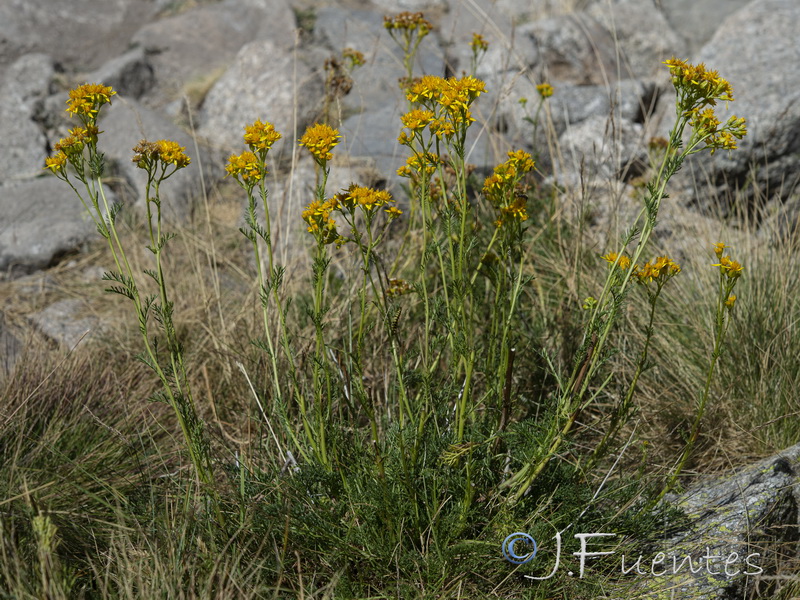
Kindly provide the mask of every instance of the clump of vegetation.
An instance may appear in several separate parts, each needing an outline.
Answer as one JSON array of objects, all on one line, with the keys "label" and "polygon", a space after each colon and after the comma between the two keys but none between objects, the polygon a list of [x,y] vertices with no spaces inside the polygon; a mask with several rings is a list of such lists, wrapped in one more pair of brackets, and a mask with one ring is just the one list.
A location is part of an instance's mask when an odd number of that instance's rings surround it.
[{"label": "clump of vegetation", "polygon": [[[508,544],[509,533],[522,532],[540,542],[569,531],[610,531],[627,540],[641,539],[658,526],[658,499],[675,486],[694,454],[729,330],[734,332],[740,303],[734,293],[745,269],[718,243],[713,247],[718,275],[706,373],[680,454],[666,474],[651,475],[642,456],[636,477],[609,477],[630,443],[619,439],[636,410],[637,394],[660,344],[659,317],[670,310],[664,294],[683,271],[667,254],[652,259],[651,239],[670,179],[691,153],[733,149],[746,132],[743,119],[717,120],[714,103],[733,100],[730,84],[713,71],[675,59],[667,61],[677,93],[676,119],[636,221],[603,263],[567,243],[573,225],[557,218],[556,200],[537,185],[535,157],[516,148],[480,183],[467,161],[467,136],[484,83],[472,75],[448,78],[413,75],[414,54],[432,26],[419,13],[403,13],[384,22],[406,55],[407,76],[399,83],[409,105],[398,127],[407,162],[397,170],[407,183],[408,203],[400,203],[387,191],[357,184],[331,191],[327,185],[341,134],[330,123],[332,106],[347,86],[347,71],[364,59],[352,54],[330,64],[323,122],[310,126],[298,141],[316,164],[315,194],[302,214],[314,262],[307,280],[278,262],[269,200],[269,151],[282,136],[274,124],[259,118],[244,128],[245,151],[228,159],[227,172],[247,196],[243,234],[254,257],[255,302],[241,304],[216,335],[185,327],[179,309],[192,301],[175,267],[183,260],[162,220],[161,185],[191,160],[173,141],[139,142],[132,160],[147,173],[145,247],[152,263],[140,270],[132,232],[120,232],[120,207],[106,201],[98,114],[113,100],[113,89],[88,83],[71,91],[67,110],[82,122],[57,144],[45,167],[73,188],[104,239],[114,268],[105,274],[109,290],[129,300],[140,339],[139,366],[126,354],[96,346],[96,359],[70,365],[80,382],[63,380],[63,367],[11,382],[6,391],[11,411],[0,437],[7,472],[0,556],[5,592],[23,597],[135,597],[176,594],[191,597],[544,597],[598,598],[607,587],[615,564],[608,557],[591,564],[593,574],[580,578],[546,578],[556,550]],[[592,294],[579,302],[584,311],[568,311],[567,267],[584,273]],[[627,343],[623,307],[638,301],[645,305],[635,352]],[[141,428],[140,406],[146,397],[158,402],[147,427]],[[477,34],[472,42],[474,70],[489,44]],[[619,370],[615,358],[624,346],[633,370]],[[535,119],[554,89],[543,83]],[[565,554],[579,542],[564,535]],[[520,575],[545,578],[537,588]],[[51,409],[33,412],[31,398]],[[115,474],[98,466],[114,460]],[[64,493],[84,499],[71,504]],[[581,419],[592,414],[592,429]]]}]

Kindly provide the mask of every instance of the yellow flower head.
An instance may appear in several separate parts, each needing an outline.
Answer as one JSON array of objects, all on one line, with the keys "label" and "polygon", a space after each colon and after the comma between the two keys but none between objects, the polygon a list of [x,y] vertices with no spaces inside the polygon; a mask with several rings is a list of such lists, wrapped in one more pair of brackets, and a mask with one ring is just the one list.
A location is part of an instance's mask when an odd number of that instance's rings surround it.
[{"label": "yellow flower head", "polygon": [[80,135],[70,135],[59,140],[54,146],[54,150],[58,152],[62,152],[68,156],[74,156],[81,153],[83,151],[85,144],[84,142],[85,138]]},{"label": "yellow flower head", "polygon": [[299,141],[300,145],[306,147],[318,163],[324,166],[327,161],[332,159],[332,150],[339,142],[341,136],[337,130],[326,124],[316,123],[308,128]]},{"label": "yellow flower head", "polygon": [[66,102],[68,106],[66,110],[68,113],[77,115],[82,120],[86,123],[95,123],[99,110],[103,105],[111,103],[111,97],[117,93],[110,87],[100,84],[89,84],[87,83],[79,86],[69,92],[69,98]]},{"label": "yellow flower head", "polygon": [[52,173],[57,174],[63,172],[65,168],[68,159],[66,154],[62,151],[58,151],[56,154],[50,157],[46,158],[45,163],[45,169],[50,169]]},{"label": "yellow flower head", "polygon": [[258,158],[253,152],[246,151],[239,155],[230,155],[226,169],[227,173],[246,186],[251,185],[260,180],[266,175],[266,169],[263,169],[261,163]]},{"label": "yellow flower head", "polygon": [[521,150],[507,152],[509,159],[495,167],[493,174],[485,179],[483,189],[483,194],[492,204],[503,212],[507,212],[514,204],[519,205],[516,197],[521,179],[528,172],[533,169],[535,165],[530,154]]},{"label": "yellow flower head", "polygon": [[521,173],[526,173],[530,171],[534,168],[535,164],[530,154],[522,150],[518,150],[514,151],[509,151],[508,154],[509,159],[507,162],[514,165],[515,168]]},{"label": "yellow flower head", "polygon": [[720,262],[711,266],[719,266],[722,274],[727,276],[730,279],[736,279],[741,276],[744,267],[738,262],[731,259],[730,256],[727,255],[720,258]]},{"label": "yellow flower head", "polygon": [[552,85],[548,83],[543,83],[536,86],[536,89],[542,98],[545,99],[550,97],[554,94],[554,89]]},{"label": "yellow flower head", "polygon": [[626,271],[629,269],[631,262],[629,257],[625,255],[620,255],[615,252],[610,252],[606,255],[601,257],[608,262],[612,266],[616,263],[618,267],[624,271]]},{"label": "yellow flower head", "polygon": [[487,52],[489,44],[481,34],[477,33],[473,33],[472,41],[470,42],[470,46],[474,54],[478,54],[480,52]]},{"label": "yellow flower head", "polygon": [[360,186],[353,184],[346,190],[336,196],[337,202],[347,209],[352,211],[359,206],[366,214],[371,214],[377,209],[386,205],[395,202],[387,190],[379,190]]},{"label": "yellow flower head", "polygon": [[714,245],[714,252],[718,259],[721,259],[724,249],[728,247],[723,242],[719,242],[715,244]]},{"label": "yellow flower head", "polygon": [[315,236],[321,243],[328,244],[338,241],[340,238],[337,232],[336,223],[331,214],[338,208],[338,200],[334,197],[324,201],[314,200],[308,206],[302,213],[302,217],[306,222],[308,226],[307,230]]},{"label": "yellow flower head", "polygon": [[403,211],[395,206],[391,206],[389,207],[384,209],[387,214],[388,214],[390,219],[393,219],[398,217],[402,215]]},{"label": "yellow flower head", "polygon": [[714,105],[716,100],[733,101],[732,88],[729,82],[720,76],[716,70],[708,70],[703,63],[693,65],[683,60],[674,57],[664,62],[668,67],[672,76],[672,82],[682,100],[682,110],[687,111],[695,107],[707,104]]},{"label": "yellow flower head", "polygon": [[732,294],[731,295],[730,294],[725,302],[725,307],[729,309],[733,309],[735,302],[737,298],[736,295]]},{"label": "yellow flower head", "polygon": [[179,145],[177,142],[169,140],[160,140],[156,142],[158,150],[158,158],[164,165],[173,165],[177,168],[185,168],[190,162],[190,158],[184,153],[185,147]]},{"label": "yellow flower head", "polygon": [[402,12],[393,17],[384,16],[384,27],[391,33],[398,30],[410,32],[415,32],[421,37],[427,35],[433,28],[432,24],[424,18],[423,12]]},{"label": "yellow flower head", "polygon": [[352,69],[358,66],[361,66],[365,64],[365,58],[363,53],[348,47],[342,51],[342,56],[343,60],[348,63],[349,68]]},{"label": "yellow flower head", "polygon": [[401,121],[405,127],[412,131],[415,131],[423,129],[434,119],[434,113],[429,110],[415,109],[401,116]]},{"label": "yellow flower head", "polygon": [[460,78],[456,78],[452,77],[446,80],[442,88],[438,99],[438,103],[453,115],[466,111],[473,101],[482,93],[486,91],[484,82],[472,76],[467,76]]},{"label": "yellow flower head", "polygon": [[190,158],[184,153],[185,147],[180,146],[177,142],[166,140],[160,140],[156,142],[149,142],[145,140],[141,140],[139,144],[133,148],[134,156],[132,160],[138,167],[148,171],[155,168],[160,163],[164,169],[167,165],[173,165],[176,170],[186,167],[190,164]]},{"label": "yellow flower head", "polygon": [[244,140],[252,152],[267,152],[273,145],[277,141],[282,137],[280,133],[276,131],[272,123],[258,120],[251,125],[245,126]]},{"label": "yellow flower head", "polygon": [[445,138],[450,139],[455,133],[455,127],[452,121],[442,118],[436,118],[430,123],[429,127],[430,131],[440,139]]},{"label": "yellow flower head", "polygon": [[524,221],[528,219],[527,208],[527,195],[523,194],[517,194],[511,203],[505,206],[500,209],[501,215],[499,221],[501,225],[509,220],[513,220]]},{"label": "yellow flower head", "polygon": [[658,257],[653,263],[648,262],[642,267],[635,264],[632,275],[635,281],[646,286],[653,281],[656,281],[659,287],[674,276],[681,272],[681,266],[667,256]]},{"label": "yellow flower head", "polygon": [[422,77],[414,80],[406,93],[407,99],[411,102],[424,104],[437,98],[441,95],[443,89],[446,84],[446,80],[440,77],[431,75],[426,75]]}]

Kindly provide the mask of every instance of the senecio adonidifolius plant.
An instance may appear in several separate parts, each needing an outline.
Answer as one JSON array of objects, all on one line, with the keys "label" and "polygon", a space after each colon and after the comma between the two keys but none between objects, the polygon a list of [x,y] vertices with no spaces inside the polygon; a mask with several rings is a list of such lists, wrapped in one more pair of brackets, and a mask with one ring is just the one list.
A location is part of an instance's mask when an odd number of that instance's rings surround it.
[{"label": "senecio adonidifolius plant", "polygon": [[[645,289],[651,308],[645,344],[637,364],[637,369],[627,393],[611,415],[610,425],[602,441],[589,460],[590,466],[606,450],[608,442],[629,413],[631,400],[641,373],[645,369],[657,300],[665,283],[680,272],[680,267],[666,255],[642,266],[637,263],[647,248],[669,180],[680,169],[687,156],[707,150],[712,154],[719,149],[734,150],[746,133],[745,119],[733,115],[722,124],[713,110],[718,101],[733,102],[732,87],[717,71],[707,69],[703,64],[693,65],[674,57],[664,62],[669,69],[676,94],[676,121],[664,146],[662,163],[648,185],[644,204],[636,220],[625,235],[618,252],[610,252],[603,257],[611,266],[599,298],[588,298],[584,307],[592,311],[582,346],[570,377],[563,385],[557,407],[548,430],[546,450],[516,472],[504,485],[514,489],[514,497],[519,498],[542,472],[567,438],[578,416],[598,394],[598,390],[590,391],[590,386],[607,354],[608,338],[629,289],[629,282],[635,282]],[[708,398],[711,380],[735,301],[733,289],[743,267],[725,255],[725,261],[715,265],[727,270],[721,275],[715,332],[715,342],[705,387],[697,403],[696,415],[686,447],[658,498],[662,497],[675,482],[694,446]],[[715,246],[715,255],[722,262],[721,249],[726,246],[720,243]]]},{"label": "senecio adonidifolius plant", "polygon": [[[117,230],[117,218],[121,205],[108,203],[103,180],[105,165],[104,156],[98,149],[99,128],[97,124],[100,111],[116,93],[111,87],[100,84],[83,84],[69,92],[67,112],[81,121],[82,126],[71,129],[69,135],[54,145],[55,154],[46,159],[45,168],[67,183],[75,192],[103,238],[107,241],[116,270],[104,273],[103,278],[113,283],[106,291],[124,296],[132,301],[145,351],[138,357],[152,369],[163,387],[155,399],[169,403],[176,415],[192,465],[218,519],[222,520],[213,486],[214,480],[213,463],[203,421],[198,416],[189,381],[182,344],[178,338],[173,317],[174,302],[170,298],[163,266],[165,248],[172,236],[163,230],[160,188],[163,182],[191,162],[178,143],[168,140],[152,142],[141,140],[133,149],[133,162],[146,172],[146,221],[148,240],[147,248],[153,256],[153,268],[145,270],[144,274],[155,282],[158,291],[154,294],[142,294],[140,275],[134,272]],[[163,337],[159,338],[153,332],[151,315]],[[167,348],[159,347],[160,338]]]},{"label": "senecio adonidifolius plant", "polygon": [[[282,136],[271,122],[259,119],[244,127],[244,152],[230,156],[225,170],[246,193],[245,225],[240,229],[254,252],[262,328],[254,342],[269,358],[256,398],[283,467],[298,455],[300,472],[309,464],[329,474],[343,473],[344,486],[376,486],[377,517],[395,544],[406,536],[417,541],[446,522],[450,537],[471,527],[470,517],[507,501],[509,507],[520,501],[569,437],[577,418],[607,383],[594,383],[608,351],[609,336],[631,284],[641,288],[648,298],[650,330],[663,287],[682,270],[668,255],[641,264],[669,181],[689,155],[705,150],[732,150],[746,132],[743,118],[732,117],[722,124],[713,113],[717,101],[733,101],[731,86],[715,72],[675,59],[666,60],[677,94],[676,121],[638,218],[618,248],[602,257],[610,264],[603,289],[584,306],[592,312],[570,374],[553,373],[558,384],[551,408],[537,417],[515,395],[517,345],[529,345],[525,299],[533,281],[529,248],[534,227],[531,178],[536,166],[531,154],[515,149],[479,184],[468,161],[467,138],[475,103],[487,88],[473,73],[459,77],[413,76],[413,58],[432,26],[418,13],[403,13],[384,22],[386,28],[405,53],[407,74],[399,83],[408,105],[400,119],[398,140],[407,157],[397,172],[405,180],[409,207],[403,211],[388,190],[355,184],[332,192],[327,189],[342,134],[326,122],[311,124],[298,141],[316,164],[317,180],[302,217],[314,248],[309,292],[291,303],[283,286],[285,269],[274,252],[267,180],[269,151]],[[116,268],[104,276],[115,284],[109,289],[132,301],[145,349],[142,358],[162,383],[159,398],[174,408],[193,467],[221,524],[224,520],[214,488],[214,459],[191,392],[182,346],[177,336],[163,261],[170,235],[163,231],[160,185],[190,162],[182,147],[172,141],[139,142],[132,160],[147,173],[146,204],[147,247],[155,263],[144,273],[155,281],[157,294],[144,295],[115,228],[120,206],[108,204],[103,186],[103,156],[98,150],[98,112],[116,93],[105,85],[86,84],[70,92],[68,111],[83,122],[56,146],[45,167],[73,188],[107,242]],[[714,351],[689,440],[664,489],[671,487],[693,449],[736,298],[733,292],[743,268],[715,245],[720,275]],[[604,455],[630,414],[637,382],[646,365],[650,338],[648,334],[627,393],[610,413],[606,432],[587,462],[591,466]],[[534,439],[511,435],[511,426],[533,421],[540,434]],[[477,34],[472,41],[473,71],[489,44]],[[333,276],[329,268],[332,260],[355,267],[348,274]],[[390,499],[400,496],[408,513],[392,514]],[[345,474],[362,464],[358,485]],[[351,457],[359,449],[368,456],[367,467]],[[542,101],[553,94],[552,86],[540,85]],[[308,323],[312,334],[303,333],[301,321]],[[326,103],[326,120],[335,94]],[[151,329],[154,315],[160,334]]]}]

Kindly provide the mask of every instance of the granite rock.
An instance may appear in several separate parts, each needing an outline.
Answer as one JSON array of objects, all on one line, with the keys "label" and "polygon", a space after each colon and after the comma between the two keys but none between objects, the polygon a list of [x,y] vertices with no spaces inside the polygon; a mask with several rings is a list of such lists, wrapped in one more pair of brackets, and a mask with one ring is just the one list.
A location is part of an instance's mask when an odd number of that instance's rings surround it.
[{"label": "granite rock", "polygon": [[147,95],[147,103],[153,106],[161,107],[187,94],[193,96],[192,100],[201,100],[203,92],[233,63],[242,47],[255,40],[270,40],[277,48],[284,49],[294,46],[296,25],[294,14],[284,0],[225,0],[217,3],[204,3],[184,12],[151,22],[133,35],[132,42],[147,51],[158,85]]},{"label": "granite rock", "polygon": [[199,133],[207,138],[215,145],[229,151],[242,152],[244,144],[242,138],[244,126],[258,119],[270,121],[285,137],[273,147],[273,155],[280,153],[287,139],[291,140],[297,131],[297,138],[317,115],[322,95],[322,81],[320,75],[305,65],[292,51],[284,49],[270,40],[251,42],[242,49],[233,64],[208,92],[199,117],[200,124]]},{"label": "granite rock", "polygon": [[[86,214],[79,200],[68,186],[53,176],[45,175],[39,178],[21,182],[16,185],[0,187],[0,215],[4,215],[0,223],[0,270],[15,274],[24,273],[49,266],[65,254],[77,250],[96,233],[95,226]],[[109,200],[114,201],[114,194],[107,189]]]},{"label": "granite rock", "polygon": [[40,175],[47,155],[47,140],[45,134],[37,120],[37,114],[44,98],[50,93],[53,78],[55,74],[53,62],[46,54],[28,54],[19,58],[6,72],[0,88],[0,128],[4,141],[3,157],[0,161],[0,183],[12,183]]},{"label": "granite rock", "polygon": [[[760,584],[766,584],[782,550],[794,548],[796,553],[800,532],[798,509],[800,505],[800,445],[796,445],[776,455],[727,475],[697,483],[683,494],[669,496],[664,500],[684,514],[683,524],[674,526],[666,532],[665,538],[649,549],[651,555],[662,551],[666,556],[665,575],[639,579],[630,595],[655,600],[677,598],[700,600],[744,599],[765,597],[756,591]],[[689,556],[697,569],[694,573],[685,565],[675,574],[671,555],[684,559]]]}]

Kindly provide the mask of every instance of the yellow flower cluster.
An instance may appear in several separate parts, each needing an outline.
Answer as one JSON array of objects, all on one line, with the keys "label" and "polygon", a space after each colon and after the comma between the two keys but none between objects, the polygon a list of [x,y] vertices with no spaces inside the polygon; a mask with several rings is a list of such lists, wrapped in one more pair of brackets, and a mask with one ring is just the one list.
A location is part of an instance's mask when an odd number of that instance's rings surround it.
[{"label": "yellow flower cluster", "polygon": [[184,153],[185,147],[179,145],[177,142],[168,140],[160,140],[156,142],[158,149],[158,156],[160,161],[166,165],[173,165],[178,168],[186,167],[190,162],[190,158]]},{"label": "yellow flower cluster", "polygon": [[179,145],[177,142],[169,140],[161,140],[154,142],[149,142],[145,140],[141,140],[139,144],[133,148],[134,156],[132,160],[138,167],[148,171],[153,170],[159,163],[164,170],[170,165],[174,166],[176,171],[189,165],[191,160],[185,153],[185,147]]},{"label": "yellow flower cluster", "polygon": [[639,283],[646,285],[654,281],[660,286],[672,277],[680,273],[681,269],[679,265],[667,256],[663,256],[658,258],[652,263],[648,262],[642,267],[635,265],[632,275]]},{"label": "yellow flower cluster", "polygon": [[240,184],[247,188],[259,181],[266,175],[266,170],[257,156],[252,151],[246,151],[239,155],[230,155],[226,169],[227,173],[235,178]]},{"label": "yellow flower cluster", "polygon": [[433,153],[428,152],[420,154],[414,154],[408,157],[405,165],[401,167],[397,170],[397,174],[402,177],[412,178],[421,175],[424,171],[429,178],[435,172],[437,167],[442,161],[440,157]]},{"label": "yellow flower cluster", "polygon": [[470,43],[470,47],[473,53],[477,54],[480,52],[485,52],[488,50],[489,44],[481,34],[477,33],[473,33],[472,41]]},{"label": "yellow flower cluster", "polygon": [[732,150],[737,148],[737,140],[743,138],[746,134],[745,119],[733,115],[722,127],[712,108],[706,108],[702,110],[696,108],[689,112],[691,117],[689,122],[693,129],[705,138],[706,147],[710,148],[712,154],[718,149]]},{"label": "yellow flower cluster", "polygon": [[720,268],[720,273],[721,291],[725,308],[731,311],[734,307],[737,297],[732,293],[740,276],[742,275],[743,267],[739,262],[731,259],[729,255],[724,255],[724,252],[727,247],[723,242],[714,244],[714,254],[720,262],[712,265]]},{"label": "yellow flower cluster", "polygon": [[528,219],[527,208],[527,195],[522,192],[516,194],[512,202],[506,206],[500,208],[501,216],[496,222],[497,226],[502,226],[503,223],[515,219],[519,221],[524,221]]},{"label": "yellow flower cluster", "polygon": [[615,263],[621,270],[626,271],[630,268],[631,261],[629,257],[625,255],[620,255],[615,252],[609,252],[608,254],[601,257],[608,262],[612,267]]},{"label": "yellow flower cluster", "polygon": [[272,123],[257,120],[251,125],[245,126],[244,140],[252,152],[266,152],[282,137],[280,133],[276,131]]},{"label": "yellow flower cluster", "polygon": [[68,157],[64,152],[59,152],[51,157],[47,157],[45,161],[45,169],[50,169],[54,174],[63,173],[67,163]]},{"label": "yellow flower cluster", "polygon": [[302,217],[308,225],[308,231],[313,234],[324,244],[328,244],[337,241],[339,238],[336,227],[336,223],[332,215],[339,205],[336,197],[322,201],[318,200],[313,200],[302,213]]},{"label": "yellow flower cluster", "polygon": [[718,100],[733,101],[732,88],[729,82],[720,76],[716,70],[708,70],[703,63],[694,65],[673,57],[665,62],[672,76],[672,81],[678,95],[678,106],[682,114],[689,118],[689,122],[695,133],[701,137],[705,143],[705,147],[710,149],[712,154],[718,149],[732,150],[737,148],[737,140],[741,140],[747,133],[745,119],[732,115],[725,124],[721,124],[715,113],[713,108]]},{"label": "yellow flower cluster", "polygon": [[423,12],[406,12],[398,13],[395,17],[384,16],[384,27],[391,33],[400,30],[406,32],[416,32],[421,38],[428,34],[433,28],[432,24],[424,18]]},{"label": "yellow flower cluster", "polygon": [[77,115],[85,127],[76,127],[69,131],[69,135],[54,145],[55,154],[45,160],[45,168],[62,178],[66,178],[66,165],[71,162],[79,173],[83,174],[83,150],[88,145],[95,146],[99,132],[96,123],[100,108],[104,105],[111,103],[111,97],[117,93],[109,86],[88,83],[79,86],[69,92],[66,112],[72,115]]},{"label": "yellow flower cluster", "polygon": [[339,142],[341,136],[337,130],[326,124],[316,123],[309,127],[299,141],[300,145],[306,147],[320,166],[324,167],[328,160],[332,160],[332,150]]},{"label": "yellow flower cluster", "polygon": [[716,70],[707,70],[704,64],[693,65],[683,60],[673,57],[662,63],[668,66],[672,77],[673,84],[679,92],[683,92],[694,106],[701,100],[706,104],[715,105],[716,100],[733,101],[732,88],[729,82],[720,76]]},{"label": "yellow flower cluster", "polygon": [[429,125],[435,118],[433,111],[419,109],[415,109],[401,116],[401,121],[405,127],[411,131],[415,131],[423,129]]},{"label": "yellow flower cluster", "polygon": [[550,97],[554,94],[554,89],[552,85],[548,83],[543,83],[536,86],[536,89],[542,98],[545,99]]},{"label": "yellow flower cluster", "polygon": [[402,214],[402,210],[392,205],[395,201],[386,189],[376,189],[353,184],[348,188],[324,201],[316,200],[312,201],[301,215],[308,225],[308,231],[313,234],[323,243],[328,244],[335,242],[340,246],[349,240],[338,234],[334,213],[339,213],[354,227],[354,216],[357,210],[361,210],[369,223],[381,207],[389,215],[389,219],[393,219]]},{"label": "yellow flower cluster", "polygon": [[59,140],[52,149],[57,153],[45,160],[45,169],[49,169],[55,174],[63,173],[69,161],[79,170],[82,157],[83,151],[87,144],[96,142],[99,131],[96,126],[89,124],[86,128],[82,127],[76,127],[70,130],[68,136]]},{"label": "yellow flower cluster", "polygon": [[520,183],[525,174],[532,170],[535,164],[530,154],[521,150],[508,152],[508,160],[495,167],[493,174],[485,179],[482,191],[484,195],[500,212],[500,217],[495,224],[500,226],[509,220],[527,221],[527,197],[520,188]]},{"label": "yellow flower cluster", "polygon": [[[468,126],[474,121],[469,109],[470,105],[486,90],[484,82],[472,76],[445,78],[427,75],[412,82],[406,94],[407,99],[411,102],[422,106],[424,110],[415,109],[401,118],[404,125],[413,131],[420,131],[427,124],[432,132],[440,138],[452,136],[456,130]],[[426,114],[425,125],[415,120],[411,115],[421,115]],[[418,126],[413,129],[406,124],[407,119]],[[401,143],[405,143],[401,136]],[[404,140],[410,141],[409,137]]]},{"label": "yellow flower cluster", "polygon": [[730,256],[726,255],[719,258],[720,262],[713,265],[719,267],[722,274],[726,276],[727,278],[732,280],[740,277],[743,271],[743,266],[738,262],[730,258]]},{"label": "yellow flower cluster", "polygon": [[361,66],[365,64],[365,58],[362,52],[355,50],[352,48],[345,48],[342,52],[342,57],[344,61],[348,64],[348,68],[352,69],[358,66]]},{"label": "yellow flower cluster", "polygon": [[76,154],[80,153],[88,142],[95,140],[99,132],[95,126],[89,126],[88,128],[78,127],[69,130],[69,135],[54,145],[54,149],[58,152],[63,152],[68,155]]},{"label": "yellow flower cluster", "polygon": [[[647,262],[644,266],[634,265],[631,274],[631,278],[635,281],[647,287],[650,283],[655,281],[659,289],[671,278],[680,273],[681,269],[680,265],[667,256],[661,256],[652,262]],[[601,257],[605,260],[613,267],[614,265],[623,272],[627,272],[631,267],[631,260],[627,255],[614,252],[610,252]]]},{"label": "yellow flower cluster", "polygon": [[394,200],[389,192],[385,189],[379,190],[367,187],[360,186],[353,184],[346,190],[336,196],[339,205],[350,211],[354,211],[358,207],[362,208],[365,214],[372,214],[377,209],[394,202]]},{"label": "yellow flower cluster", "polygon": [[256,120],[255,122],[244,127],[243,139],[249,149],[238,155],[232,154],[229,158],[226,167],[227,174],[233,177],[244,188],[250,192],[257,182],[261,181],[267,175],[266,157],[272,146],[283,137],[275,128],[273,124],[267,121]]},{"label": "yellow flower cluster", "polygon": [[111,103],[111,97],[117,93],[110,87],[100,84],[89,84],[87,83],[79,86],[69,92],[69,98],[66,102],[68,106],[66,110],[68,113],[76,115],[86,124],[90,123],[95,124],[99,110],[103,105]]}]

